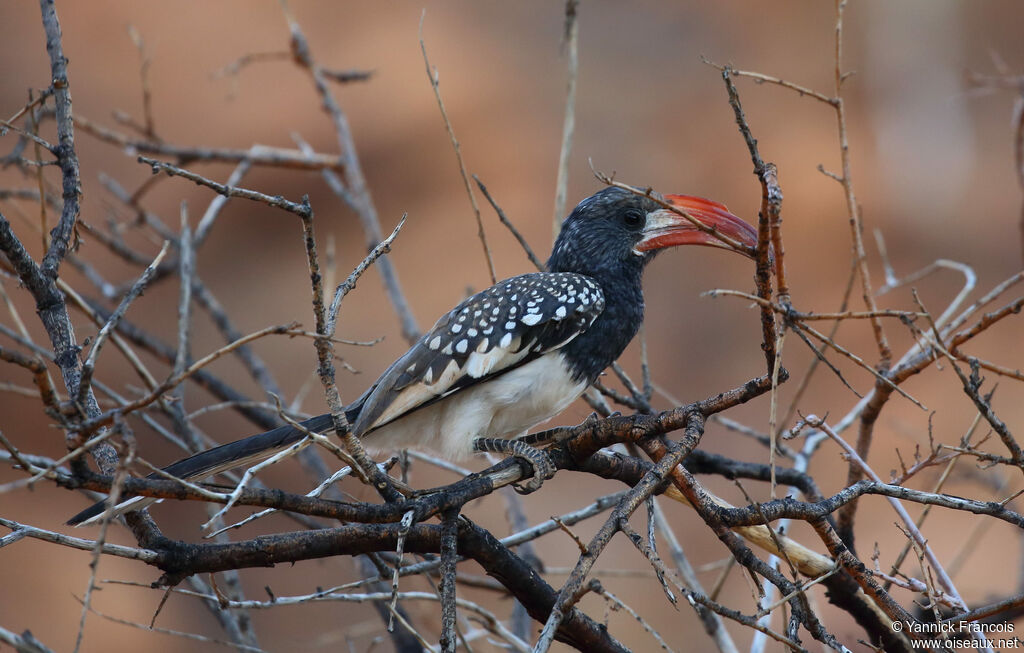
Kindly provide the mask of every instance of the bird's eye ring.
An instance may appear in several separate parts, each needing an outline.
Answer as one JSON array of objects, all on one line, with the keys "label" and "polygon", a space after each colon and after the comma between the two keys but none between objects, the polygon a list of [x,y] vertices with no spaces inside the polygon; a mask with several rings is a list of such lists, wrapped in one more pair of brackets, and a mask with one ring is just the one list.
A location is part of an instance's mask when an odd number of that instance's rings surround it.
[{"label": "bird's eye ring", "polygon": [[637,228],[643,225],[645,221],[644,213],[636,209],[630,209],[623,213],[623,221],[629,228]]}]

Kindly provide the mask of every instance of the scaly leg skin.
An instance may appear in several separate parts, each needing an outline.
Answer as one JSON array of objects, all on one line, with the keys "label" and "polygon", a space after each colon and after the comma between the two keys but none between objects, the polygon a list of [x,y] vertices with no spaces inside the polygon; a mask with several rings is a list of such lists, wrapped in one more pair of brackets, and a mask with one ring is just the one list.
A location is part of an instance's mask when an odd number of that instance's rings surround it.
[{"label": "scaly leg skin", "polygon": [[557,469],[547,453],[520,440],[508,440],[500,438],[476,438],[474,442],[474,451],[498,453],[515,456],[529,463],[534,471],[534,476],[522,487],[514,485],[514,489],[521,494],[529,494],[540,488],[544,480],[553,477]]},{"label": "scaly leg skin", "polygon": [[[593,427],[602,417],[596,412],[592,412],[585,420],[575,427],[557,427],[521,436],[514,439],[534,447],[542,446],[553,443],[558,443],[563,442],[571,438],[576,429],[588,427]],[[616,411],[607,416],[610,418],[613,417],[621,416],[622,412]]]}]

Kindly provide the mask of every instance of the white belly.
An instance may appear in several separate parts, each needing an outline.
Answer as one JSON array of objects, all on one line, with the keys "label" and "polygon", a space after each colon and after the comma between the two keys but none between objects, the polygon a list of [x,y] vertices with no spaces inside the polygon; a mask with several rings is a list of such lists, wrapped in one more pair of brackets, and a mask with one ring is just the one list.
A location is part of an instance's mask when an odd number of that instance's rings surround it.
[{"label": "white belly", "polygon": [[587,383],[573,380],[558,354],[552,352],[493,379],[477,384],[383,426],[366,435],[364,443],[370,450],[387,451],[404,448],[427,449],[454,460],[467,457],[473,452],[472,441],[480,437],[515,437],[546,421],[563,410],[583,392]]}]

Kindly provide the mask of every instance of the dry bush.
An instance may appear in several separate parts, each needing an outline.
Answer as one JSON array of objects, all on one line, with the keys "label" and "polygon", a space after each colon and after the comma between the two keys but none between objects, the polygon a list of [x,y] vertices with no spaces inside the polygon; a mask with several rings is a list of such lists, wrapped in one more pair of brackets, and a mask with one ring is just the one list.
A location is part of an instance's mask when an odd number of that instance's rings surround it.
[{"label": "dry bush", "polygon": [[[290,94],[301,83],[332,129],[321,148],[295,132],[291,146],[225,147],[211,133],[197,146],[161,130],[156,58],[140,32],[129,30],[140,59],[141,117],[114,110],[114,127],[87,118],[71,104],[78,64],[67,65],[53,1],[40,0],[52,81],[20,107],[8,97],[0,222],[3,390],[0,567],[23,587],[5,593],[44,613],[53,633],[3,617],[0,639],[20,650],[103,649],[130,641],[119,622],[140,627],[136,646],[181,646],[153,630],[245,650],[337,646],[342,636],[354,647],[545,650],[556,640],[582,650],[808,649],[918,651],[915,631],[937,628],[963,646],[984,646],[983,635],[1007,639],[1024,602],[1012,551],[1024,521],[1016,506],[1024,455],[1014,434],[1020,413],[1020,272],[986,282],[970,264],[942,258],[917,270],[904,237],[890,255],[869,240],[859,198],[843,47],[845,2],[836,3],[828,84],[815,87],[707,61],[702,74],[725,82],[711,111],[740,126],[728,136],[754,166],[743,193],[760,194],[758,255],[752,290],[710,290],[705,311],[731,311],[726,302],[749,304],[728,317],[745,325],[698,347],[695,298],[670,299],[691,322],[642,334],[641,342],[560,424],[594,409],[596,418],[551,431],[558,476],[526,499],[504,488],[529,472],[510,459],[476,473],[416,451],[369,465],[354,438],[309,437],[280,467],[225,476],[230,486],[141,478],[161,461],[307,414],[321,392],[333,412],[420,331],[414,313],[452,298],[404,291],[469,279],[456,261],[485,269],[492,281],[509,260],[522,270],[530,236],[549,231],[547,218],[519,232],[486,188],[467,171],[424,39],[419,79],[455,148],[430,154],[459,164],[448,182],[460,194],[459,220],[433,226],[437,240],[376,208],[342,98],[364,93],[376,82],[372,69],[333,69],[285,4],[288,33],[268,50],[236,52],[234,63],[218,69],[217,83],[233,89],[255,74],[267,87],[255,99],[272,105],[277,75]],[[812,240],[782,224],[784,168],[758,140],[758,109],[740,103],[767,92],[750,79],[828,113],[836,161],[817,176],[841,199]],[[131,514],[82,532],[58,525],[83,505],[71,490],[185,500],[205,508]],[[581,6],[567,3],[563,39],[568,71],[554,216],[564,215],[574,154]],[[279,294],[309,303],[297,272],[304,263],[312,299],[313,327],[265,318],[295,311]],[[975,89],[1021,89],[1022,79],[1002,69],[968,78]],[[956,575],[971,557],[1007,582],[980,586]],[[674,399],[678,357],[659,346],[692,353],[686,402]],[[83,143],[123,157],[109,174],[78,155]],[[1024,188],[1024,126],[1019,98],[1011,143]],[[290,237],[260,251],[251,235],[271,221]],[[401,282],[392,247],[420,253]],[[965,252],[989,233],[960,223]],[[808,270],[809,250],[846,243]],[[347,337],[388,323],[391,339]],[[381,352],[357,363],[368,375],[349,375],[366,344]],[[734,443],[717,453],[706,429]],[[442,490],[402,497],[404,485]],[[827,283],[825,269],[839,269],[846,283]],[[1021,233],[1013,223],[1003,240],[1017,245]],[[595,171],[599,182],[620,185],[617,176]],[[10,553],[28,549],[36,556],[27,564]],[[394,188],[374,188],[395,206]],[[809,194],[802,176],[790,195]],[[403,143],[390,156],[412,156]],[[993,192],[1016,198],[1007,184]]]}]

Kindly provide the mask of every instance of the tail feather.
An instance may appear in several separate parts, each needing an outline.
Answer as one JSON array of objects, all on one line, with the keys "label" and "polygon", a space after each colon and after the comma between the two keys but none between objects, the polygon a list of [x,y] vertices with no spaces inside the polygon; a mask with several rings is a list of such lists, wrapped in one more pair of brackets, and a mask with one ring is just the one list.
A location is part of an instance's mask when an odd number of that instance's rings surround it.
[{"label": "tail feather", "polygon": [[[162,469],[166,473],[185,480],[202,478],[240,466],[254,464],[271,456],[300,440],[305,433],[291,425],[286,425],[207,450],[175,462]],[[100,501],[70,518],[66,524],[74,526],[87,525],[103,514],[106,508],[106,501]],[[131,510],[137,510],[158,500],[134,496],[125,496],[112,513],[118,515]],[[309,431],[324,432],[334,429],[331,414],[322,414],[299,423]],[[146,478],[162,478],[154,473]]]}]

